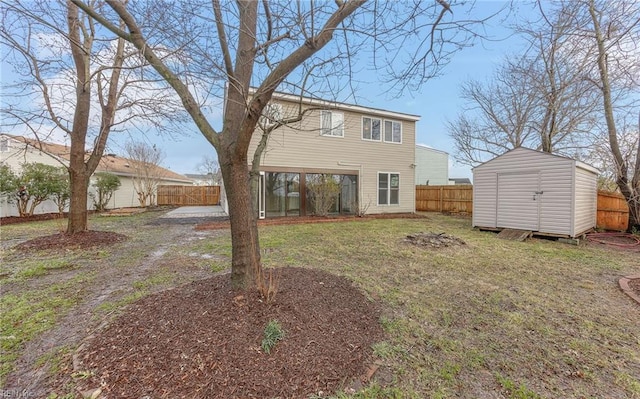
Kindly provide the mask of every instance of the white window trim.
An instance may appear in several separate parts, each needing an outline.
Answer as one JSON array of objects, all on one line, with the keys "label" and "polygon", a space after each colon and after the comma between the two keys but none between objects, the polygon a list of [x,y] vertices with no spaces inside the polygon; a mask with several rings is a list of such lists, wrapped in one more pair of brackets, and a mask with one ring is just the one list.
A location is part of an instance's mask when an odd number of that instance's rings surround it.
[{"label": "white window trim", "polygon": [[[403,140],[403,125],[401,121],[389,119],[385,119],[383,122],[381,138],[385,143],[396,144],[402,144]],[[397,123],[400,125],[400,140],[399,142],[391,141],[387,141],[385,135],[386,132],[385,129],[386,122]],[[393,137],[393,131],[392,133],[392,139]]]},{"label": "white window trim", "polygon": [[[382,207],[391,207],[396,206],[394,207],[400,206],[400,172],[389,172],[379,171],[377,172],[376,191],[376,196],[377,206]],[[381,174],[385,174],[388,176],[387,199],[387,203],[383,204],[379,203],[380,195],[380,181],[379,177]],[[398,204],[390,204],[391,194],[391,175],[398,175]]]},{"label": "white window trim", "polygon": [[266,127],[269,127],[275,125],[283,119],[283,108],[282,104],[278,103],[273,103],[269,102],[265,107],[260,118],[259,122]]},{"label": "white window trim", "polygon": [[[331,137],[344,138],[344,115],[343,113],[330,110],[322,110],[320,113],[320,136],[327,137]],[[333,134],[323,134],[323,113],[330,112],[332,116],[332,126],[330,130]],[[341,121],[339,125],[335,123],[333,116],[335,115],[340,115]],[[332,132],[340,130],[341,135],[334,134]]]},{"label": "white window trim", "polygon": [[[363,141],[380,142],[382,141],[384,130],[384,120],[381,118],[366,116],[362,116],[361,121],[361,138]],[[380,138],[378,139],[368,139],[364,137],[364,118],[372,120],[372,129],[373,127],[373,120],[376,120],[380,121]]]}]

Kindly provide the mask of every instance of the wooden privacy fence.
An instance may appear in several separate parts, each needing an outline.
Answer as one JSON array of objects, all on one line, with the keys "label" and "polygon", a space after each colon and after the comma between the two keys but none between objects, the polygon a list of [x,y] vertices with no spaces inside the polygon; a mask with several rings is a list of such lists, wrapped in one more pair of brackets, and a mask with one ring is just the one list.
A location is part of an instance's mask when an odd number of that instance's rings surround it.
[{"label": "wooden privacy fence", "polygon": [[597,206],[597,227],[608,230],[615,230],[624,231],[628,228],[629,214],[629,209],[624,196],[618,193],[613,193],[605,191],[598,191]]},{"label": "wooden privacy fence", "polygon": [[160,185],[157,189],[157,201],[158,205],[187,206],[197,206],[218,205],[220,201],[220,186],[193,186],[171,185]]},{"label": "wooden privacy fence", "polygon": [[473,203],[473,185],[446,185],[436,186],[418,185],[416,188],[416,211],[450,212],[455,213],[472,213]]},{"label": "wooden privacy fence", "polygon": [[[438,212],[467,213],[471,214],[473,207],[473,185],[458,185],[432,186],[418,185],[416,188],[416,211]],[[597,202],[597,219],[596,224],[598,228],[609,230],[615,230],[624,231],[628,228],[629,210],[626,201],[621,194],[602,191],[598,191]]]}]

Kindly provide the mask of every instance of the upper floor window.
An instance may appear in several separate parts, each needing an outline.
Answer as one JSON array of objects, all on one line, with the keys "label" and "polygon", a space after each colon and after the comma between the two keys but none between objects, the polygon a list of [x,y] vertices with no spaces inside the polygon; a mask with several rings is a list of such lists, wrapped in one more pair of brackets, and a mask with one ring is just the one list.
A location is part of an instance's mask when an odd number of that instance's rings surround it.
[{"label": "upper floor window", "polygon": [[381,129],[382,123],[381,119],[367,117],[363,117],[362,122],[362,139],[364,140],[381,141]]},{"label": "upper floor window", "polygon": [[6,138],[0,138],[0,152],[8,152],[9,150],[9,146],[8,139]]},{"label": "upper floor window", "polygon": [[265,127],[269,127],[281,121],[283,117],[283,109],[282,104],[272,103],[268,103],[263,110],[262,115],[259,121],[260,124]]},{"label": "upper floor window", "polygon": [[322,110],[321,115],[320,127],[321,135],[325,136],[329,136],[344,137],[343,116],[344,114],[332,111],[328,111]]},{"label": "upper floor window", "polygon": [[402,143],[402,126],[401,122],[388,120],[384,120],[384,141],[394,143]]},{"label": "upper floor window", "polygon": [[378,205],[399,205],[399,173],[385,173],[378,173]]}]

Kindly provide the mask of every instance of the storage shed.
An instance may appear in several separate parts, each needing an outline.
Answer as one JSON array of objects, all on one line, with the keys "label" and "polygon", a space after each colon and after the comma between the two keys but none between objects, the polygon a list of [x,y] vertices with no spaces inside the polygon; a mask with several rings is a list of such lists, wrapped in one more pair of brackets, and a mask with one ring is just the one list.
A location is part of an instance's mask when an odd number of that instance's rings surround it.
[{"label": "storage shed", "polygon": [[576,237],[596,227],[597,209],[597,182],[598,170],[584,163],[568,158],[525,148],[516,148],[473,169],[473,227],[492,229],[508,228],[526,230],[553,236]]}]

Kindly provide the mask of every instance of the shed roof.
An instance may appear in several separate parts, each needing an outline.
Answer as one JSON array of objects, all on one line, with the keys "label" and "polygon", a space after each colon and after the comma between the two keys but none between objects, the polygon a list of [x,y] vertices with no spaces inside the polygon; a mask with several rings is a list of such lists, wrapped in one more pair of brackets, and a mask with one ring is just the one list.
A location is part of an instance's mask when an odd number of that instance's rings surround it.
[{"label": "shed roof", "polygon": [[500,155],[477,166],[471,169],[473,171],[483,167],[483,166],[493,162],[493,161],[506,155],[515,152],[523,152],[527,151],[545,156],[558,158],[563,159],[574,164],[574,166],[585,170],[597,175],[601,172],[594,167],[590,165],[572,158],[560,155],[545,152],[524,147],[519,147],[510,150]]}]

